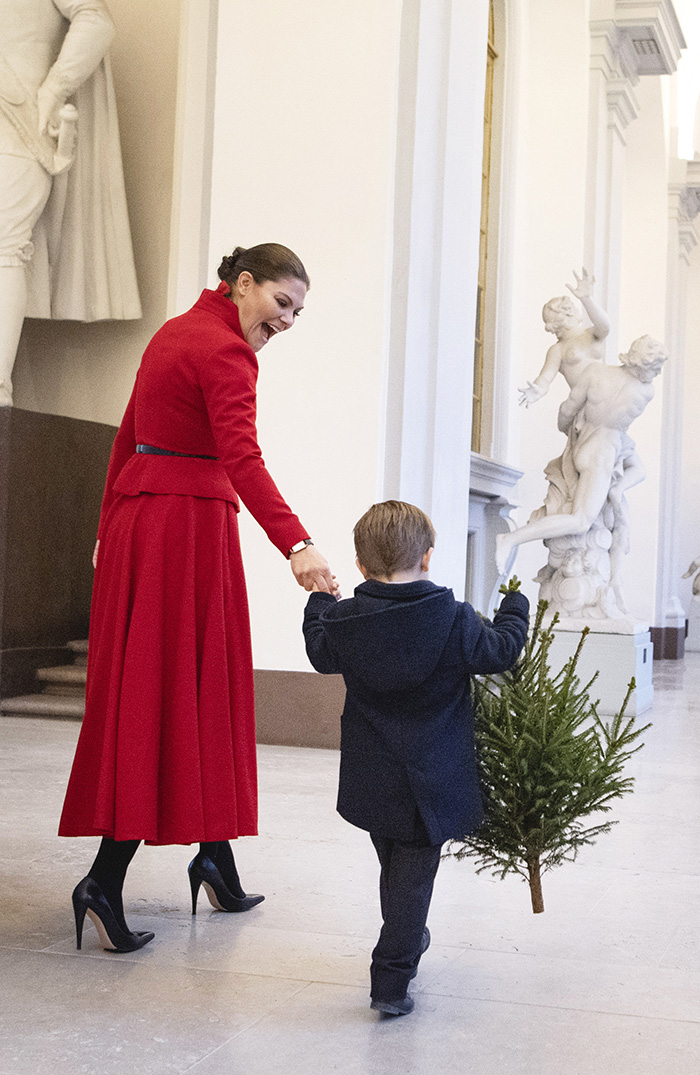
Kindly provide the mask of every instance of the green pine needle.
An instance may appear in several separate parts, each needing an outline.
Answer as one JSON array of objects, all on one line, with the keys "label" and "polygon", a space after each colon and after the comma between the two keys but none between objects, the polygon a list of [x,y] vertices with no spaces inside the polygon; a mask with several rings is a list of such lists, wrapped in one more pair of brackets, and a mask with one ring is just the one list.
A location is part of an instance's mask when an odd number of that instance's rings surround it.
[{"label": "green pine needle", "polygon": [[[623,775],[627,762],[641,747],[640,737],[651,725],[636,728],[634,718],[624,715],[636,683],[632,678],[620,711],[607,723],[600,718],[588,692],[596,677],[582,687],[576,669],[589,629],[585,627],[575,653],[556,674],[551,671],[549,657],[557,615],[546,629],[542,626],[547,604],[541,601],[538,605],[533,628],[517,666],[501,675],[475,678],[473,694],[478,763],[486,816],[480,829],[448,844],[447,855],[475,859],[478,873],[490,871],[501,878],[513,872],[531,882],[534,910],[543,910],[543,904],[536,907],[535,891],[541,873],[576,859],[579,850],[610,830],[616,822],[604,818],[616,800],[633,790],[634,778]],[[515,577],[502,592],[520,588]]]}]

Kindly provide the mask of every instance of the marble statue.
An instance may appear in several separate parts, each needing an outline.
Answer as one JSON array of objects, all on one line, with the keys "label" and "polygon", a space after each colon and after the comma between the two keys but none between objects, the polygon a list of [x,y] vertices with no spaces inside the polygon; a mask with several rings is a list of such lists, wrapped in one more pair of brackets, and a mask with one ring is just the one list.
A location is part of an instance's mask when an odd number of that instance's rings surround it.
[{"label": "marble statue", "polygon": [[0,230],[0,405],[12,405],[12,372],[24,317],[30,316],[88,321],[141,316],[126,207],[114,95],[107,52],[115,29],[104,0],[0,0]]},{"label": "marble statue", "polygon": [[700,557],[699,557],[692,561],[686,572],[682,576],[683,579],[693,576],[692,589],[693,596],[697,596],[700,595]]},{"label": "marble statue", "polygon": [[594,278],[583,268],[581,278],[574,272],[576,287],[566,285],[573,295],[578,298],[592,323],[591,327],[583,328],[581,319],[573,302],[568,296],[554,298],[545,304],[542,313],[545,329],[557,336],[557,342],[549,348],[542,369],[534,382],[528,381],[526,387],[519,389],[521,405],[528,406],[544,396],[558,372],[562,374],[571,389],[574,385],[579,373],[591,361],[604,362],[605,352],[605,340],[611,327],[606,314],[593,299]]},{"label": "marble statue", "polygon": [[693,575],[692,594],[687,620],[687,632],[685,642],[685,650],[693,652],[700,652],[700,556],[693,560],[682,578],[689,578]]},{"label": "marble statue", "polygon": [[559,408],[558,427],[568,437],[563,455],[549,463],[545,471],[549,485],[545,501],[524,526],[497,537],[497,569],[504,575],[518,544],[543,539],[549,551],[548,564],[539,572],[540,596],[550,601],[550,614],[557,610],[562,618],[582,620],[623,619],[628,612],[620,589],[620,566],[629,546],[626,491],[644,479],[644,467],[627,430],[653,398],[653,382],[668,356],[664,346],[646,335],[634,341],[626,354],[620,355],[620,365],[610,366],[593,360],[579,367],[568,397]]}]

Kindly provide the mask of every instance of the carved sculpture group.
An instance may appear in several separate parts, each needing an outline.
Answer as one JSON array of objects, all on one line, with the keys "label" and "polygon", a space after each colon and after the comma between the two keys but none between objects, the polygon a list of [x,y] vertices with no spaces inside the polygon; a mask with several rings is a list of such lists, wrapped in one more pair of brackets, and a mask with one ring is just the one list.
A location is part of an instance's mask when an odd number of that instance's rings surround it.
[{"label": "carved sculpture group", "polygon": [[627,431],[654,396],[653,382],[668,356],[662,344],[646,335],[634,341],[616,366],[604,364],[604,342],[609,330],[608,318],[592,298],[593,280],[585,270],[570,290],[580,301],[593,325],[585,329],[571,299],[564,297],[550,300],[543,309],[544,326],[557,337],[537,378],[521,391],[521,402],[528,406],[544,396],[557,373],[564,375],[571,392],[559,409],[558,426],[567,439],[563,453],[544,468],[549,488],[543,505],[532,514],[527,524],[497,538],[497,566],[500,574],[506,573],[518,544],[542,538],[548,550],[548,563],[539,571],[540,594],[562,618],[581,620],[623,620],[629,613],[620,587],[620,570],[629,546],[628,511],[624,493],[645,478],[644,466]]}]

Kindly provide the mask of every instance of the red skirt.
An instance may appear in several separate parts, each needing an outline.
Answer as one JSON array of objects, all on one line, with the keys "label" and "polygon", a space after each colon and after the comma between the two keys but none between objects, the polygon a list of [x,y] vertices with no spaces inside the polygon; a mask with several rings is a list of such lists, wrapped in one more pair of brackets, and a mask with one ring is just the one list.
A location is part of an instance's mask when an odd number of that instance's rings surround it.
[{"label": "red skirt", "polygon": [[257,833],[257,790],[253,677],[248,610],[235,507],[229,501],[184,495],[143,494],[119,497],[111,509],[100,546],[92,601],[85,714],[59,828],[62,836],[101,835],[120,840],[142,839],[153,845],[225,840]]}]

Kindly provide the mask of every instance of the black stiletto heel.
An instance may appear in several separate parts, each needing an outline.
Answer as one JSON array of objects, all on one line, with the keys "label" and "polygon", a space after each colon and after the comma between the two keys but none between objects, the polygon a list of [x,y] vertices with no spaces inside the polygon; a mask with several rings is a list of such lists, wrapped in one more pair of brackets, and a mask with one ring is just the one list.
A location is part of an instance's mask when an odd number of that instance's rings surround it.
[{"label": "black stiletto heel", "polygon": [[149,931],[125,932],[117,922],[112,909],[96,881],[88,876],[78,884],[72,894],[76,928],[77,949],[81,951],[82,935],[85,916],[87,913],[95,925],[103,946],[107,951],[128,952],[138,950],[154,938],[155,934]]},{"label": "black stiletto heel", "polygon": [[261,903],[265,897],[258,894],[253,894],[242,897],[236,897],[229,891],[218,869],[209,857],[199,852],[188,866],[188,872],[192,897],[192,915],[196,914],[197,900],[200,886],[203,885],[211,904],[215,909],[228,912],[244,912]]}]

